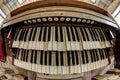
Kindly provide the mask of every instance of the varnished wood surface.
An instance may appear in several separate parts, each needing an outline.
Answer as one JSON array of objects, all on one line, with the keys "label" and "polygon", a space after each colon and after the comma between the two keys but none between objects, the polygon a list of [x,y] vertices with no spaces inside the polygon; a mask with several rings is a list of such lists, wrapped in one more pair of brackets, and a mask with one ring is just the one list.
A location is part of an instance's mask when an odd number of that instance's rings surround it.
[{"label": "varnished wood surface", "polygon": [[79,9],[74,7],[68,7],[60,6],[56,8],[56,6],[52,7],[42,8],[40,8],[33,10],[35,9],[25,12],[24,12],[15,16],[10,18],[11,19],[5,20],[7,21],[3,24],[3,28],[8,26],[22,21],[31,19],[36,18],[46,17],[50,17],[59,16],[57,17],[61,16],[70,17],[75,17],[79,18],[88,19],[100,22],[114,27],[117,27],[116,23],[115,22],[115,21],[110,18],[106,16],[101,15],[103,14],[98,13],[88,10]]},{"label": "varnished wood surface", "polygon": [[109,14],[107,13],[108,12],[103,9],[99,7],[86,3],[81,1],[73,0],[44,0],[42,1],[34,2],[23,6],[11,12],[12,17],[13,16],[23,12],[29,10],[41,7],[57,6],[68,6],[82,8],[88,9],[102,14],[105,15]]}]

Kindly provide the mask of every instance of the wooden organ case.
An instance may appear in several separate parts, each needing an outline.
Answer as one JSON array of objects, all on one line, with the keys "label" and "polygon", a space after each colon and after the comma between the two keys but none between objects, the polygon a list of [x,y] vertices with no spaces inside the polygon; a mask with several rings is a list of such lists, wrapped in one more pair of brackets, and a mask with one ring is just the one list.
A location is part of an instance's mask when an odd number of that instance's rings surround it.
[{"label": "wooden organ case", "polygon": [[[110,51],[112,47],[113,49],[114,43],[113,38],[114,38],[112,34],[114,34],[114,28],[118,26],[117,25],[116,23],[106,10],[97,7],[80,1],[70,0],[47,0],[43,1],[40,1],[31,3],[27,5],[21,7],[15,10],[10,13],[11,16],[10,19],[6,20],[3,25],[2,30],[2,35],[4,40],[4,44],[5,50],[7,54],[13,57],[13,63],[14,65],[24,69],[39,73],[43,76],[43,74],[47,76],[47,78],[53,79],[52,75],[56,76],[65,75],[65,76],[69,75],[72,76],[68,78],[72,78],[79,77],[79,74],[85,72],[100,68],[110,64]],[[10,42],[7,39],[7,37],[12,37]],[[45,78],[44,75],[43,78]]]}]

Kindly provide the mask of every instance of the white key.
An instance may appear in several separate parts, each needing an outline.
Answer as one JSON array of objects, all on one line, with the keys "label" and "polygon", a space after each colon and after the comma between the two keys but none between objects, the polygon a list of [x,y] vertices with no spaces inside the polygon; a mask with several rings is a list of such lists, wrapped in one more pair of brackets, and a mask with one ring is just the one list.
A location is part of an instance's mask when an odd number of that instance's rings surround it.
[{"label": "white key", "polygon": [[35,42],[36,42],[35,45],[36,47],[35,48],[36,50],[40,50],[40,47],[39,36],[41,28],[40,26],[39,28],[38,26],[37,31]]},{"label": "white key", "polygon": [[40,50],[44,50],[44,44],[43,37],[47,34],[44,34],[45,27],[43,27],[42,32],[42,34],[40,44]]},{"label": "white key", "polygon": [[29,44],[29,39],[30,33],[32,29],[33,28],[29,28],[26,41],[24,43],[24,49],[30,49],[28,48]]},{"label": "white key", "polygon": [[[71,37],[75,34],[72,35],[72,31],[70,30],[74,29],[72,27],[68,27],[70,35],[70,38],[71,42],[70,40],[71,44],[71,48],[72,50],[76,50],[76,43],[77,42],[73,41],[73,37]],[[73,33],[74,33],[74,32],[73,31]]]},{"label": "white key", "polygon": [[66,37],[65,35],[66,39],[66,43],[67,47],[66,45],[68,51],[71,50],[72,50],[71,42],[69,40],[68,42],[68,38],[67,33],[68,35],[67,31],[66,27],[67,28],[66,26],[65,31]]},{"label": "white key", "polygon": [[34,37],[35,28],[34,26],[31,37],[29,44],[28,48],[29,46],[29,49],[35,49],[33,48],[34,46],[34,41],[32,40]]},{"label": "white key", "polygon": [[58,45],[57,41],[55,41],[56,36],[54,35],[56,34],[55,31],[55,27],[53,27],[53,35],[52,33],[53,37],[53,50],[58,50]]},{"label": "white key", "polygon": [[40,59],[41,54],[40,51],[37,51],[37,65],[36,72],[37,70],[40,74],[41,72],[41,70]]},{"label": "white key", "polygon": [[54,27],[53,26],[49,27],[51,28],[50,37],[50,41],[48,41],[48,50],[53,50],[53,36],[54,32],[52,31],[54,31]]},{"label": "white key", "polygon": [[66,33],[65,29],[66,31],[65,26],[63,26],[62,28],[63,32],[62,30],[63,36],[63,51],[67,51],[67,45],[66,40],[67,42],[66,37]]},{"label": "white key", "polygon": [[41,65],[42,69],[42,73],[45,73],[46,72],[45,68],[46,69],[45,65]]},{"label": "white key", "polygon": [[44,72],[49,73],[49,52],[47,51],[48,52],[44,54],[47,54],[47,65],[45,65],[45,69],[46,71]]},{"label": "white key", "polygon": [[16,45],[14,46],[19,47],[19,40],[18,40],[20,37],[20,35],[22,31],[22,29],[20,29],[16,42]]},{"label": "white key", "polygon": [[58,66],[57,74],[62,74],[62,66]]},{"label": "white key", "polygon": [[47,64],[45,67],[45,73],[48,73],[49,75],[49,66]]},{"label": "white key", "polygon": [[55,41],[53,41],[53,50],[58,50],[57,47],[58,47],[58,43]]},{"label": "white key", "polygon": [[62,66],[63,74],[69,74],[70,73],[69,70],[69,65],[68,67],[67,63],[68,65],[67,56],[66,52],[63,52],[63,56],[64,66]]},{"label": "white key", "polygon": [[50,66],[50,70],[49,74],[53,74],[54,67],[52,66]]},{"label": "white key", "polygon": [[62,66],[63,74],[69,74],[69,68],[65,66]]},{"label": "white key", "polygon": [[47,38],[46,39],[44,43],[44,50],[47,51],[48,51],[48,31],[49,27],[46,27],[46,34],[43,35]]},{"label": "white key", "polygon": [[81,66],[82,64],[80,52],[77,52],[78,58],[78,63],[79,61],[78,67],[78,71],[77,69],[78,73],[80,73],[83,71],[81,69],[83,68]]}]

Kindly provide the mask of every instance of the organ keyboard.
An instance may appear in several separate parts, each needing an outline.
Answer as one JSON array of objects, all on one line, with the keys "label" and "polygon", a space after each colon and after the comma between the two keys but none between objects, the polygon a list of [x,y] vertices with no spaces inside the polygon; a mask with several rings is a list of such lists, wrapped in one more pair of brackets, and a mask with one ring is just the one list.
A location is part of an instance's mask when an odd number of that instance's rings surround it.
[{"label": "organ keyboard", "polygon": [[52,50],[57,51],[61,51],[78,50],[76,51],[83,50],[93,49],[108,48],[112,46],[112,45],[109,39],[107,38],[106,31],[101,29],[102,28],[98,29],[87,28],[80,26],[81,27],[63,26],[52,26],[48,27],[46,26],[44,27],[36,27],[25,29],[27,28],[22,28],[17,30],[17,34],[15,34],[15,36],[13,40],[13,44],[12,47],[15,48],[27,49],[42,50],[47,50],[51,51]]},{"label": "organ keyboard", "polygon": [[[50,75],[49,78],[53,75],[59,76],[60,75],[77,75],[79,78],[78,74],[96,69],[103,67],[110,64],[110,52],[114,44],[113,37],[114,39],[114,30],[116,26],[117,28],[116,22],[108,15],[107,11],[89,4],[79,1],[69,0],[71,1],[65,0],[51,0],[46,0],[44,1],[37,1],[39,2],[29,4],[11,12],[11,18],[4,23],[2,28],[2,32],[3,38],[7,44],[8,42],[6,39],[6,34],[11,33],[12,37],[13,37],[12,42],[12,47],[10,47],[12,50],[13,57],[14,61],[14,65],[28,70],[36,72],[41,74]],[[3,46],[5,47],[7,53],[8,48],[7,46]]]},{"label": "organ keyboard", "polygon": [[110,50],[109,48],[105,49],[95,49],[91,50],[77,51],[48,51],[32,50],[21,49],[15,48],[17,49],[14,49],[15,56],[13,57],[15,58],[14,63],[14,64],[18,65],[17,64],[21,63],[22,64],[18,66],[26,69],[27,68],[29,70],[38,72],[42,73],[51,74],[71,74],[84,72],[99,68],[102,66],[106,66],[104,65],[109,64],[109,50]]}]

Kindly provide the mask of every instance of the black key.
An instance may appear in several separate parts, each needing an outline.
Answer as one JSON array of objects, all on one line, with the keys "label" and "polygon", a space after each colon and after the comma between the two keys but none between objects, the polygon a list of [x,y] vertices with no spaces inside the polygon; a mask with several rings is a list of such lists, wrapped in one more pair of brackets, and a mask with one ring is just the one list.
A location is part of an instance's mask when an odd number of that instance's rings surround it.
[{"label": "black key", "polygon": [[81,63],[85,64],[85,60],[83,51],[81,51],[82,59],[83,62]]},{"label": "black key", "polygon": [[25,36],[26,32],[26,30],[24,30],[21,40],[22,41],[24,41]]},{"label": "black key", "polygon": [[30,62],[33,63],[33,59],[34,55],[33,57],[34,51],[32,50],[31,54],[31,58]]},{"label": "black key", "polygon": [[18,40],[21,41],[21,39],[23,36],[22,37],[24,30],[21,31],[21,32]]},{"label": "black key", "polygon": [[25,34],[24,41],[28,40],[27,39],[27,37],[29,29],[28,28]]},{"label": "black key", "polygon": [[35,53],[34,60],[35,65],[37,62],[37,50],[35,50],[35,51],[34,55]]},{"label": "black key", "polygon": [[64,66],[64,61],[63,56],[63,52],[61,50],[60,54],[61,66]]},{"label": "black key", "polygon": [[21,49],[21,54],[19,54],[20,58],[19,60],[23,61],[22,60],[23,55],[22,57],[23,54],[23,49]]},{"label": "black key", "polygon": [[41,51],[40,62],[41,65],[43,65],[43,51]]},{"label": "black key", "polygon": [[69,67],[71,65],[70,60],[71,59],[70,56],[70,52],[68,50],[67,53],[68,65]]},{"label": "black key", "polygon": [[85,52],[86,63],[89,63],[87,51],[85,49],[84,53]]},{"label": "black key", "polygon": [[23,55],[23,61],[25,61],[26,51],[27,50],[24,50]]},{"label": "black key", "polygon": [[75,41],[75,35],[73,31],[73,27],[70,27],[70,29],[72,36],[71,36],[73,41]]},{"label": "black key", "polygon": [[85,38],[84,31],[81,29],[83,28],[79,28],[82,34],[83,40],[83,41],[87,41]]},{"label": "black key", "polygon": [[96,59],[98,62],[99,58],[99,57],[96,50],[94,50],[94,52],[96,55]]},{"label": "black key", "polygon": [[104,55],[101,49],[99,50],[101,55],[102,59],[104,59]]},{"label": "black key", "polygon": [[45,27],[44,29],[43,38],[44,43],[46,40],[46,39],[47,27]]},{"label": "black key", "polygon": [[78,54],[76,50],[75,53],[76,63],[78,66],[79,63]]},{"label": "black key", "polygon": [[112,31],[108,29],[109,30],[105,30],[105,32],[108,37],[109,41],[113,40],[114,36]]},{"label": "black key", "polygon": [[60,29],[60,41],[63,42],[63,31],[61,26]]},{"label": "black key", "polygon": [[98,42],[99,40],[100,42],[99,35],[97,33],[96,29],[95,32]]},{"label": "black key", "polygon": [[51,62],[52,56],[50,55],[52,55],[51,51],[49,51],[49,65],[52,65],[52,60]]},{"label": "black key", "polygon": [[35,41],[36,31],[37,33],[37,28],[35,28],[34,33],[32,39],[32,41]]},{"label": "black key", "polygon": [[103,40],[104,42],[105,40],[104,34],[100,31],[102,30],[99,30]]},{"label": "black key", "polygon": [[42,39],[42,33],[43,27],[41,27],[39,35],[39,41],[43,40]]},{"label": "black key", "polygon": [[50,41],[51,35],[51,28],[53,27],[48,27],[48,41]]},{"label": "black key", "polygon": [[91,50],[92,54],[93,54],[94,62],[98,61],[96,59],[96,58],[95,54],[93,50]]},{"label": "black key", "polygon": [[103,36],[102,37],[101,33],[99,29],[98,31],[101,41],[104,41]]},{"label": "black key", "polygon": [[25,54],[26,52],[25,51],[27,50],[23,50],[22,61],[25,61]]},{"label": "black key", "polygon": [[106,38],[105,35],[102,30],[100,30],[102,35],[103,35],[103,36],[104,42]]},{"label": "black key", "polygon": [[94,62],[94,58],[91,50],[90,51],[90,57],[92,62]]},{"label": "black key", "polygon": [[95,39],[96,42],[97,40],[97,39],[95,31],[92,29],[91,29],[94,37]]},{"label": "black key", "polygon": [[17,57],[18,60],[20,56],[20,51],[22,50],[19,49]]},{"label": "black key", "polygon": [[107,41],[109,40],[109,39],[105,31],[103,29],[103,32],[105,36]]},{"label": "black key", "polygon": [[31,41],[31,36],[33,32],[33,28],[32,27],[29,37],[29,41]]},{"label": "black key", "polygon": [[92,29],[89,29],[89,31],[93,41],[95,41],[95,38],[93,34]]},{"label": "black key", "polygon": [[22,36],[22,41],[24,41],[25,36],[27,29],[24,29],[24,32]]},{"label": "black key", "polygon": [[70,33],[68,27],[66,27],[67,34],[66,32],[68,39],[68,41],[71,41],[70,37]]},{"label": "black key", "polygon": [[77,38],[77,41],[80,41],[79,36],[79,34],[76,27],[75,28],[75,34]]},{"label": "black key", "polygon": [[102,53],[101,55],[100,50],[98,50],[99,52],[100,58],[102,61]]},{"label": "black key", "polygon": [[107,53],[106,49],[104,49],[105,55],[106,58],[110,57],[107,55],[110,53]]},{"label": "black key", "polygon": [[110,65],[111,62],[109,53],[110,49],[111,48],[106,48],[108,49],[105,49],[106,56],[108,59]]},{"label": "black key", "polygon": [[58,29],[59,28],[55,27],[55,41],[59,42],[58,41]]},{"label": "black key", "polygon": [[16,60],[18,55],[19,51],[18,53],[19,49],[14,49],[14,57]]},{"label": "black key", "polygon": [[72,65],[75,65],[75,62],[74,53],[75,52],[71,51],[72,59]]},{"label": "black key", "polygon": [[47,65],[47,51],[45,51],[44,55],[45,57],[44,56],[45,65]]},{"label": "black key", "polygon": [[20,40],[20,38],[22,34],[23,30],[21,29],[20,33],[17,39],[19,42]]},{"label": "black key", "polygon": [[106,58],[106,56],[104,52],[104,49],[102,49],[102,51],[104,59]]},{"label": "black key", "polygon": [[19,33],[20,31],[21,30],[17,30],[15,34],[14,39],[16,41]]},{"label": "black key", "polygon": [[57,50],[55,56],[56,54],[56,66],[60,65],[59,64],[58,52]]},{"label": "black key", "polygon": [[28,60],[29,50],[27,50],[26,55],[26,60],[24,61],[28,62]]},{"label": "black key", "polygon": [[88,42],[89,40],[90,42],[88,34],[85,28],[83,28],[84,31]]},{"label": "black key", "polygon": [[95,30],[92,31],[94,32],[96,39],[96,41],[99,41],[97,34]]},{"label": "black key", "polygon": [[23,55],[23,48],[22,51],[20,55],[19,54],[20,58],[21,59],[18,59],[22,61]]}]

